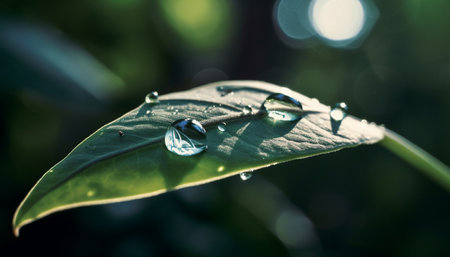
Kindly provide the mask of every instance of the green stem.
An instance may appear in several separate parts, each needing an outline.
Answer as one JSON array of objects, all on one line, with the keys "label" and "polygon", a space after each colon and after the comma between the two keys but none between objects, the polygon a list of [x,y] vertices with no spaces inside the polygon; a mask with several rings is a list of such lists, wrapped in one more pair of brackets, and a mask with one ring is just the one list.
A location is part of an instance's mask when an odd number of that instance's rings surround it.
[{"label": "green stem", "polygon": [[422,171],[426,175],[438,183],[449,191],[450,191],[450,168],[440,161],[419,147],[403,137],[394,132],[390,130],[386,129],[384,139],[380,143],[385,147],[402,158],[413,166],[417,168]]}]

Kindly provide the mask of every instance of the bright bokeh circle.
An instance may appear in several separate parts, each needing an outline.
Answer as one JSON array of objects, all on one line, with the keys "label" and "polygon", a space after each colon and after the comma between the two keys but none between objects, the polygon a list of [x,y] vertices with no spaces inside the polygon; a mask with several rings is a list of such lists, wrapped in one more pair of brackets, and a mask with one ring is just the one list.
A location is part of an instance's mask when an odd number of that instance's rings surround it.
[{"label": "bright bokeh circle", "polygon": [[327,39],[335,41],[339,41],[351,39],[357,36],[362,30],[365,20],[365,14],[363,6],[359,0],[314,0],[310,6],[310,19],[314,28],[319,35]]}]

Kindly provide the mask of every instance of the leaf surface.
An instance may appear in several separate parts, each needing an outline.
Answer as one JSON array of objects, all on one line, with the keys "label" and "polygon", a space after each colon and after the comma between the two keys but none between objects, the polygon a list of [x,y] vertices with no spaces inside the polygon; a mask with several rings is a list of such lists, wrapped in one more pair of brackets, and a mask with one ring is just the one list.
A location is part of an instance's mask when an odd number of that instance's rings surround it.
[{"label": "leaf surface", "polygon": [[[383,138],[383,128],[373,124],[368,124],[349,115],[338,123],[329,119],[330,108],[314,100],[286,88],[259,81],[225,81],[210,84],[187,91],[168,94],[160,97],[160,103],[152,105],[144,103],[116,120],[102,127],[83,141],[62,160],[44,174],[22,202],[15,214],[13,224],[16,235],[22,226],[54,212],[74,207],[122,201],[152,196],[168,191],[209,182],[231,176],[246,171],[253,170],[287,161],[335,151],[343,148],[375,143]],[[199,154],[188,157],[175,155],[167,150],[164,144],[165,132],[172,122],[182,118],[192,118],[202,123],[207,131],[207,150]],[[261,107],[265,99],[272,93],[282,93],[298,100],[302,105],[305,113],[301,119],[296,121],[275,121],[265,115]],[[244,115],[241,110],[243,106],[252,106],[252,114]],[[225,131],[218,130],[217,125],[226,122]]]}]

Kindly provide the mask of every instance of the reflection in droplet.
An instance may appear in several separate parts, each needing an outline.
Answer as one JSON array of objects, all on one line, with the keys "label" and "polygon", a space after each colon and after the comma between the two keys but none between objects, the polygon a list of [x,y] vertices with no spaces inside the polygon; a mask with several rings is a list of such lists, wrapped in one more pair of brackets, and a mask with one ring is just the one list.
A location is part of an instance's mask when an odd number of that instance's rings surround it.
[{"label": "reflection in droplet", "polygon": [[157,91],[153,91],[149,93],[148,93],[145,98],[145,102],[148,104],[154,104],[159,102],[158,96],[159,98],[159,96]]},{"label": "reflection in droplet", "polygon": [[151,114],[151,112],[152,111],[148,110],[146,112],[147,115]]},{"label": "reflection in droplet", "polygon": [[348,109],[347,105],[343,102],[339,102],[341,103],[337,103],[333,109],[332,108],[329,114],[331,119],[337,122],[341,121],[344,119],[347,114],[346,112]]},{"label": "reflection in droplet", "polygon": [[198,121],[191,119],[181,119],[172,123],[168,128],[165,135],[165,144],[168,150],[178,155],[185,156],[190,156],[195,155],[207,149],[206,140],[206,131],[203,127]]},{"label": "reflection in droplet", "polygon": [[251,114],[252,112],[252,106],[250,105],[246,105],[248,106],[244,106],[242,110],[242,113],[245,115]]},{"label": "reflection in droplet", "polygon": [[250,172],[241,172],[240,175],[240,179],[243,181],[249,180],[252,176],[252,171],[248,171]]},{"label": "reflection in droplet", "polygon": [[217,168],[217,172],[223,172],[225,170],[225,166],[223,165],[222,165]]},{"label": "reflection in droplet", "polygon": [[221,122],[217,127],[217,128],[219,131],[220,132],[224,132],[226,129],[226,123],[225,122]]},{"label": "reflection in droplet", "polygon": [[269,117],[275,120],[292,121],[297,120],[301,118],[303,113],[303,109],[301,103],[295,99],[286,95],[280,93],[276,93],[268,96],[264,102],[263,101],[263,106]]}]

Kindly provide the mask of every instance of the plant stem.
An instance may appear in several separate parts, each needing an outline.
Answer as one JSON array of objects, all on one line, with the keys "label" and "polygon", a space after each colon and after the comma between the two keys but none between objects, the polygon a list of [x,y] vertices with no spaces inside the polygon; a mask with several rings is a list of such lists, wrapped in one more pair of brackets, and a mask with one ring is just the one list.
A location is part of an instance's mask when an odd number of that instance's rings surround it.
[{"label": "plant stem", "polygon": [[385,147],[402,158],[413,166],[417,168],[422,171],[426,175],[438,183],[449,191],[450,191],[450,168],[440,161],[419,147],[403,137],[396,133],[386,128],[384,139],[380,143]]}]

